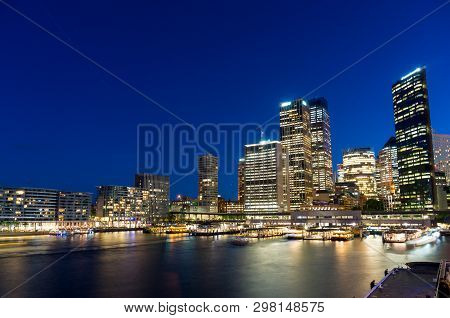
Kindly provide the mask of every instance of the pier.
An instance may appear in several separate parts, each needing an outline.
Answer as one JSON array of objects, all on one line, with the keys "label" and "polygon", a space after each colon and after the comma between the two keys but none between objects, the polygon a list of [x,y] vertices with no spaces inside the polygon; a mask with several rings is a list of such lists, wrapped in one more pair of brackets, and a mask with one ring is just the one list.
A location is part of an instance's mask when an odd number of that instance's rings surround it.
[{"label": "pier", "polygon": [[413,262],[405,264],[408,266],[404,268],[396,268],[388,272],[386,276],[374,286],[366,296],[366,298],[434,298],[437,294],[437,281],[440,264],[432,262]]}]

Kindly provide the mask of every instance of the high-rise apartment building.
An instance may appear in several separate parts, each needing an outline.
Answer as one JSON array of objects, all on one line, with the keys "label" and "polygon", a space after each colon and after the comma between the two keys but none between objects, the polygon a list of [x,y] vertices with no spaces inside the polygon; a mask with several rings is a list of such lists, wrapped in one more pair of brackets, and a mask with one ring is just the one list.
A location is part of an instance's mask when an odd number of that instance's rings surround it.
[{"label": "high-rise apartment building", "polygon": [[397,149],[395,141],[395,137],[391,137],[385,144],[378,154],[378,157],[376,161],[377,183],[377,190],[378,196],[383,203],[385,211],[393,211],[395,206],[398,195],[398,172],[397,153]]},{"label": "high-rise apartment building", "polygon": [[38,188],[22,188],[2,187],[0,190],[0,220],[29,221],[67,221],[86,220],[90,217],[91,203],[91,194],[80,192],[70,192]]},{"label": "high-rise apartment building", "polygon": [[156,175],[143,173],[144,174],[135,174],[135,187],[148,190],[149,192],[149,198],[151,202],[151,215],[167,215],[169,211],[169,205],[170,183],[169,177],[167,176]]},{"label": "high-rise apartment building", "polygon": [[376,188],[376,181],[375,177],[376,169],[376,165],[374,153],[370,148],[355,148],[344,151],[343,158],[343,165],[342,163],[344,178],[344,182],[354,182],[358,188],[360,193],[364,195],[367,199],[376,199],[377,195]]},{"label": "high-rise apartment building", "polygon": [[441,171],[445,173],[446,177],[446,182],[450,187],[450,135],[433,133],[432,135],[434,154],[434,160],[435,166],[437,171]]},{"label": "high-rise apartment building", "polygon": [[210,212],[218,212],[218,158],[210,154],[209,154],[199,156],[198,161],[198,200],[199,206]]},{"label": "high-rise apartment building", "polygon": [[244,204],[245,196],[245,160],[246,159],[242,158],[240,160],[239,158],[238,169],[238,202],[242,204]]},{"label": "high-rise apartment building", "polygon": [[399,177],[399,211],[433,211],[435,200],[435,188],[434,161],[428,91],[425,68],[421,67],[404,76],[392,86],[395,128],[397,149]]},{"label": "high-rise apartment building", "polygon": [[293,101],[283,102],[280,106],[280,136],[282,145],[286,148],[289,158],[289,177],[290,199],[290,209],[293,211],[299,210],[303,205],[311,205],[313,200],[312,165],[310,110],[306,101],[302,99],[297,99]]},{"label": "high-rise apartment building", "polygon": [[96,217],[108,218],[109,221],[126,222],[145,222],[150,220],[154,217],[158,217],[159,215],[153,213],[153,202],[150,191],[145,189],[134,187],[108,185],[106,186],[98,186],[97,188]]},{"label": "high-rise apartment building", "polygon": [[313,186],[314,190],[332,192],[333,188],[332,159],[331,141],[330,118],[328,110],[328,102],[324,97],[309,100],[308,103],[310,110],[311,134],[312,162]]},{"label": "high-rise apartment building", "polygon": [[244,212],[289,212],[289,187],[288,176],[289,172],[288,165],[288,156],[285,148],[279,141],[262,141],[256,144],[245,145],[245,187]]}]

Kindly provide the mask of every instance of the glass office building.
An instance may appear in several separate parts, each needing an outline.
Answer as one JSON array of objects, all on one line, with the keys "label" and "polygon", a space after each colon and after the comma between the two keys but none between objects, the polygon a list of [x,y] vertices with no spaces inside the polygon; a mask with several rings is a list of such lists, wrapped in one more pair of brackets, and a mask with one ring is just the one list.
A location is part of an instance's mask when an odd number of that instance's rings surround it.
[{"label": "glass office building", "polygon": [[297,99],[293,101],[280,103],[280,136],[282,145],[286,148],[289,158],[289,177],[290,199],[290,209],[293,211],[299,210],[303,205],[312,205],[313,195],[312,158],[310,108],[305,100]]},{"label": "glass office building", "polygon": [[424,67],[421,67],[404,76],[392,86],[395,128],[399,176],[399,205],[398,209],[401,211],[433,211],[435,198],[434,161],[429,104],[428,90],[426,78],[426,71]]},{"label": "glass office building", "polygon": [[324,191],[333,192],[333,186],[332,159],[331,141],[330,118],[328,110],[328,101],[324,97],[312,99],[307,102],[310,108],[311,132],[312,161],[313,187],[315,191]]},{"label": "glass office building", "polygon": [[266,213],[287,212],[289,211],[288,159],[286,150],[279,141],[261,141],[260,143],[247,145],[245,147],[245,173],[244,171],[245,187],[244,212]]}]

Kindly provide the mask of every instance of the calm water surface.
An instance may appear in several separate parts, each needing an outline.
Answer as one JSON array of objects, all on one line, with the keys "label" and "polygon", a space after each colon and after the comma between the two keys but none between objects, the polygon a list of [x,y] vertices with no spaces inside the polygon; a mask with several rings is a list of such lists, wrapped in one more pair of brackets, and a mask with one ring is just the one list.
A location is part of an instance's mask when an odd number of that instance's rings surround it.
[{"label": "calm water surface", "polygon": [[59,238],[47,236],[12,238],[0,238],[0,296],[5,294],[9,297],[355,297],[362,297],[368,291],[370,281],[382,278],[384,270],[411,261],[438,261],[443,258],[450,258],[450,237],[441,237],[437,243],[409,249],[403,244],[382,244],[380,237],[370,237],[364,240],[356,239],[349,242],[289,241],[282,238],[260,240],[243,247],[229,245],[227,237],[213,238],[199,238],[184,236],[155,236],[138,232],[96,234],[92,237],[81,236],[70,238]]}]

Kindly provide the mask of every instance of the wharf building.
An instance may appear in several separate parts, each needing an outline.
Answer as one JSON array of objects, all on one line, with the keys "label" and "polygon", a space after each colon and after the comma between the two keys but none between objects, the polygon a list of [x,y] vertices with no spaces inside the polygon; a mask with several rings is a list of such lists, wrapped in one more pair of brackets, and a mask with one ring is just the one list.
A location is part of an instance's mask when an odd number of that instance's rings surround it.
[{"label": "wharf building", "polygon": [[427,80],[426,79],[426,71],[424,67],[420,67],[403,77],[392,85],[392,90],[397,151],[399,178],[399,205],[398,210],[403,211],[433,211],[435,202],[435,185],[434,160]]},{"label": "wharf building", "polygon": [[302,99],[298,99],[291,101],[280,103],[280,138],[282,146],[286,148],[288,155],[289,172],[290,208],[293,211],[299,210],[303,206],[311,206],[313,199],[313,180],[312,157],[311,122],[310,109],[306,101]]},{"label": "wharf building", "polygon": [[289,197],[290,193],[289,188],[289,176],[288,153],[286,148],[278,141],[262,141],[256,144],[245,145],[245,171],[244,175],[245,183],[244,213],[274,213],[289,212]]}]

